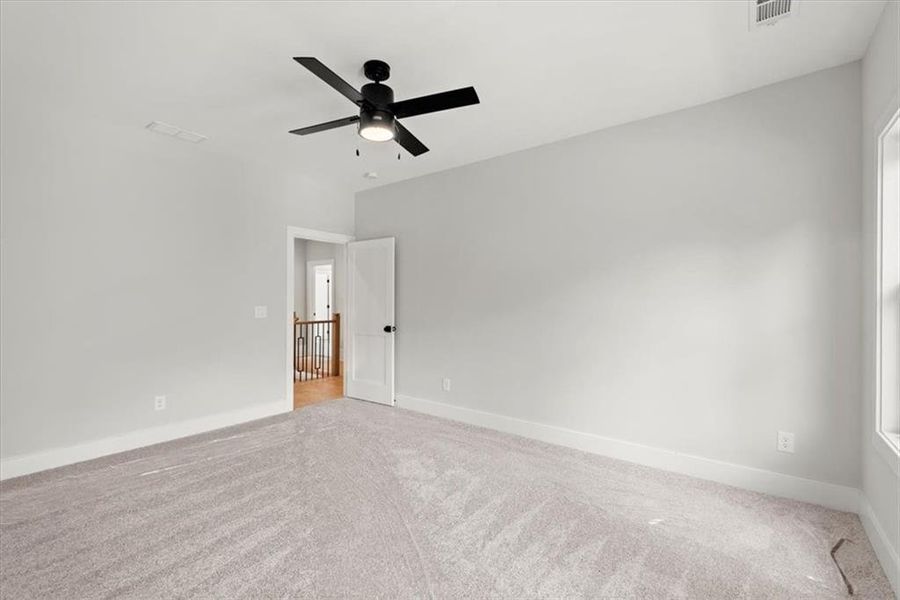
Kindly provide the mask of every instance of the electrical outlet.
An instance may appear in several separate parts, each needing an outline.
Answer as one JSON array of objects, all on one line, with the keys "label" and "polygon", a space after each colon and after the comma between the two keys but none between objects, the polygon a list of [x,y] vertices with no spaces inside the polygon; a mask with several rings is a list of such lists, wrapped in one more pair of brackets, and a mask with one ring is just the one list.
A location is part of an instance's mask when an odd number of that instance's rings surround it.
[{"label": "electrical outlet", "polygon": [[451,390],[451,380],[448,378],[443,378],[442,381],[442,387],[443,391],[448,392]]},{"label": "electrical outlet", "polygon": [[165,410],[167,405],[167,397],[163,395],[164,396],[156,396],[154,399],[154,409],[157,411]]},{"label": "electrical outlet", "polygon": [[779,431],[777,439],[777,450],[781,452],[791,453],[795,453],[795,433],[789,432]]},{"label": "electrical outlet", "polygon": [[254,306],[254,317],[257,319],[263,319],[267,318],[267,306]]}]

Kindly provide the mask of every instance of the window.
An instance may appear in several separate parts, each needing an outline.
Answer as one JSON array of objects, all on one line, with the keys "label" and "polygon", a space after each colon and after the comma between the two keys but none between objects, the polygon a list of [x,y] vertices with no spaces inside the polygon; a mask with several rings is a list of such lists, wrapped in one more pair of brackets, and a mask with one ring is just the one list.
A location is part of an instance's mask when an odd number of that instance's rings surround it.
[{"label": "window", "polygon": [[877,324],[877,386],[876,419],[877,433],[896,453],[900,453],[900,110],[888,122],[878,139],[878,203]]}]

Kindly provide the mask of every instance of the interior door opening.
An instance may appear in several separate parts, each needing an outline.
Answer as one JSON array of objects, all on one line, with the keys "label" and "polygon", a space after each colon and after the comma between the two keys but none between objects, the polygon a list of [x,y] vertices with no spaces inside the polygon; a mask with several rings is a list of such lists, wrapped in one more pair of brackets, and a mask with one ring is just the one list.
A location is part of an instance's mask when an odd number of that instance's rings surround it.
[{"label": "interior door opening", "polygon": [[308,316],[312,319],[329,319],[332,315],[333,291],[333,272],[334,268],[333,261],[329,261],[324,264],[318,264],[314,261],[309,261],[307,265],[308,291],[310,295],[309,305],[313,312]]},{"label": "interior door opening", "polygon": [[287,369],[287,399],[292,410],[344,396],[390,405],[394,405],[394,342],[396,327],[394,321],[395,285],[394,280],[395,242],[393,237],[355,242],[351,236],[307,229],[289,227],[287,231]]},{"label": "interior door opening", "polygon": [[292,347],[293,409],[299,409],[310,405],[344,396],[343,335],[342,319],[345,302],[345,287],[342,281],[346,271],[346,245],[299,238],[294,239],[294,292],[293,321],[291,325]]}]

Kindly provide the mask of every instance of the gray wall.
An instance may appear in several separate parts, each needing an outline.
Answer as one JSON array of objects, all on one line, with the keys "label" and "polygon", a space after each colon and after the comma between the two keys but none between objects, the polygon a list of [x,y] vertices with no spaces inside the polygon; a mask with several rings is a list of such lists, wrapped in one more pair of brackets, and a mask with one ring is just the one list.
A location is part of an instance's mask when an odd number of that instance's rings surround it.
[{"label": "gray wall", "polygon": [[[856,62],[702,106],[606,130],[359,194],[356,203],[356,238],[397,236],[397,393],[854,487],[859,483],[860,221],[860,67]],[[796,454],[775,452],[776,430],[796,432]],[[441,391],[441,377],[452,377],[452,392]]]},{"label": "gray wall", "polygon": [[[863,252],[863,345],[862,349],[863,381],[862,432],[862,488],[895,553],[900,553],[900,479],[894,474],[900,470],[895,464],[894,469],[874,445],[881,442],[874,439],[875,423],[875,343],[876,233],[876,167],[875,152],[880,120],[896,109],[900,94],[900,3],[888,2],[862,64],[863,158],[862,248]],[[900,575],[895,575],[895,582],[900,580]]]},{"label": "gray wall", "polygon": [[[94,114],[68,114],[66,104],[55,100],[75,91],[56,88],[52,97],[41,92],[41,77],[4,60],[2,72],[2,141],[0,145],[2,270],[0,294],[2,305],[2,372],[0,378],[0,452],[3,458],[87,441],[149,427],[285,399],[286,227],[290,225],[352,233],[352,199],[312,187],[304,177],[273,166],[245,163],[219,151],[214,139],[198,146],[148,132],[141,122],[112,122]],[[168,410],[154,412],[153,397],[159,393],[168,395]],[[253,306],[268,305],[268,319],[254,320]]]}]

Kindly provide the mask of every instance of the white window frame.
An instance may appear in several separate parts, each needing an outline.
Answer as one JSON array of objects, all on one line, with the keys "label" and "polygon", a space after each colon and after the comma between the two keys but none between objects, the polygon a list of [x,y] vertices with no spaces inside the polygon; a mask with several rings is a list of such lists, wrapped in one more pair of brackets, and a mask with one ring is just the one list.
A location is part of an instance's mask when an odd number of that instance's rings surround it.
[{"label": "white window frame", "polygon": [[883,423],[882,366],[885,359],[882,349],[883,284],[883,254],[885,250],[883,236],[883,155],[884,139],[900,119],[900,111],[897,107],[899,98],[895,98],[891,105],[892,109],[878,123],[876,142],[876,251],[876,312],[875,335],[876,342],[875,389],[875,429],[873,441],[879,451],[894,469],[900,475],[900,438],[893,434],[885,432]]}]

